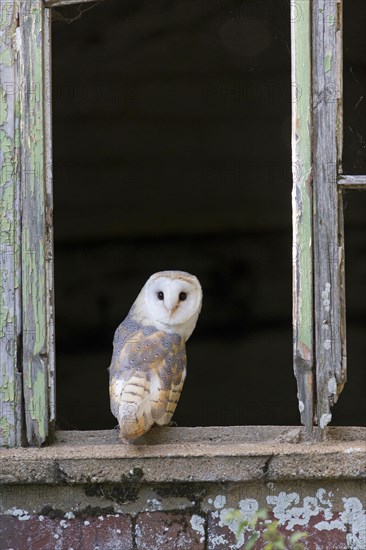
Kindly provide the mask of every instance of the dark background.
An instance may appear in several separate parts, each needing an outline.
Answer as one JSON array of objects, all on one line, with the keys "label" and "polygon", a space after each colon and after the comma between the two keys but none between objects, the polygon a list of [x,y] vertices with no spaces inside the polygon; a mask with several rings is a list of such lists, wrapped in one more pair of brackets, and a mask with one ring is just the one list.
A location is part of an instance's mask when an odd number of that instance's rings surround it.
[{"label": "dark background", "polygon": [[[204,290],[203,309],[196,329],[188,345],[188,375],[175,418],[179,425],[299,424],[299,418],[292,364],[291,289],[291,157],[290,138],[291,100],[289,3],[284,0],[259,1],[163,0],[129,1],[107,0],[94,7],[88,4],[53,10],[54,194],[58,426],[68,429],[97,429],[114,427],[116,422],[109,409],[107,368],[111,359],[113,335],[149,275],[161,269],[182,269],[198,275]],[[365,420],[366,193],[354,191],[345,195],[349,380],[334,412],[334,424],[363,424]],[[366,173],[365,152],[365,37],[365,1],[345,2],[345,173]]]}]

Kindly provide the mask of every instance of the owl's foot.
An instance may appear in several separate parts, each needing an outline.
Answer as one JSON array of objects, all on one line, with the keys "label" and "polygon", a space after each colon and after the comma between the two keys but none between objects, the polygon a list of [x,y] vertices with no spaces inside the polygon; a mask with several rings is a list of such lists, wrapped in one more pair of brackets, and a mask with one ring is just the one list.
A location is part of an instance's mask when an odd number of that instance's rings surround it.
[{"label": "owl's foot", "polygon": [[178,423],[174,421],[171,420],[168,425],[170,427],[178,427]]}]

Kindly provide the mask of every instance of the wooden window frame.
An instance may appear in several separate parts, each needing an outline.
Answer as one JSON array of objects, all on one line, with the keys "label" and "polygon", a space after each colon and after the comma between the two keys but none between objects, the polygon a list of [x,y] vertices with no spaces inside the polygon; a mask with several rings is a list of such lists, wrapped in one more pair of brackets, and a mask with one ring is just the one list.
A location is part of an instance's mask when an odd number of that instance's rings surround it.
[{"label": "wooden window frame", "polygon": [[[1,2],[1,99],[0,122],[1,152],[1,234],[0,421],[0,446],[42,445],[52,433],[55,419],[55,383],[52,188],[51,93],[51,9],[72,4],[92,2],[96,0],[9,0]],[[325,428],[331,419],[331,406],[336,402],[346,380],[346,354],[344,276],[344,250],[342,193],[344,189],[366,189],[366,176],[350,176],[342,174],[342,0],[291,0],[292,78],[293,232],[293,364],[298,387],[300,418],[310,437],[316,420],[318,424],[317,438],[322,439]]]},{"label": "wooden window frame", "polygon": [[1,369],[0,378],[0,446],[40,445],[46,441],[55,419],[55,396],[53,296],[52,156],[51,123],[51,24],[50,11],[41,0],[9,0],[1,3],[2,41],[1,45],[2,119],[1,132],[2,142],[1,213],[1,262],[2,272],[0,348]]},{"label": "wooden window frame", "polygon": [[314,423],[318,424],[316,437],[320,440],[324,438],[325,429],[332,417],[331,408],[337,401],[346,381],[347,372],[346,353],[345,260],[343,206],[343,189],[366,189],[366,175],[344,175],[342,169],[343,129],[343,41],[342,0],[291,0],[292,97],[293,223],[293,364],[298,387],[299,408],[302,422],[306,427],[308,434],[312,434]]}]

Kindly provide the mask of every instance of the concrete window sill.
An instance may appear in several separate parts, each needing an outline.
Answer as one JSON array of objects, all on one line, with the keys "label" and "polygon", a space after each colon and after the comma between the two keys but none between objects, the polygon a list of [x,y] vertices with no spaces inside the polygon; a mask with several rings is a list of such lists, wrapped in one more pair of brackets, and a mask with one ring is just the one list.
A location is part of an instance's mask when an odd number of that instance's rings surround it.
[{"label": "concrete window sill", "polygon": [[56,431],[56,442],[46,448],[0,449],[0,482],[4,484],[65,484],[143,482],[223,482],[272,481],[296,479],[318,480],[327,479],[359,479],[365,477],[366,427],[329,427],[326,432],[326,441],[319,443],[306,441],[304,429],[300,427],[258,426],[232,427],[154,428],[136,444],[124,445],[119,443],[117,431]]}]

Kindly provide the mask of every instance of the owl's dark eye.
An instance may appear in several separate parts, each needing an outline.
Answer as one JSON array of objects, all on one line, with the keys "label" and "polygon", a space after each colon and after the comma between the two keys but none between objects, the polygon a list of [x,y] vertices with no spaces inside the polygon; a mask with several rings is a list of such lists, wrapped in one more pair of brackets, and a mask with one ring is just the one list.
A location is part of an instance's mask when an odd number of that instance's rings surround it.
[{"label": "owl's dark eye", "polygon": [[179,295],[179,300],[181,301],[185,301],[187,297],[187,293],[183,292],[182,291]]},{"label": "owl's dark eye", "polygon": [[164,293],[161,291],[160,290],[157,294],[158,299],[160,300],[164,300]]}]

